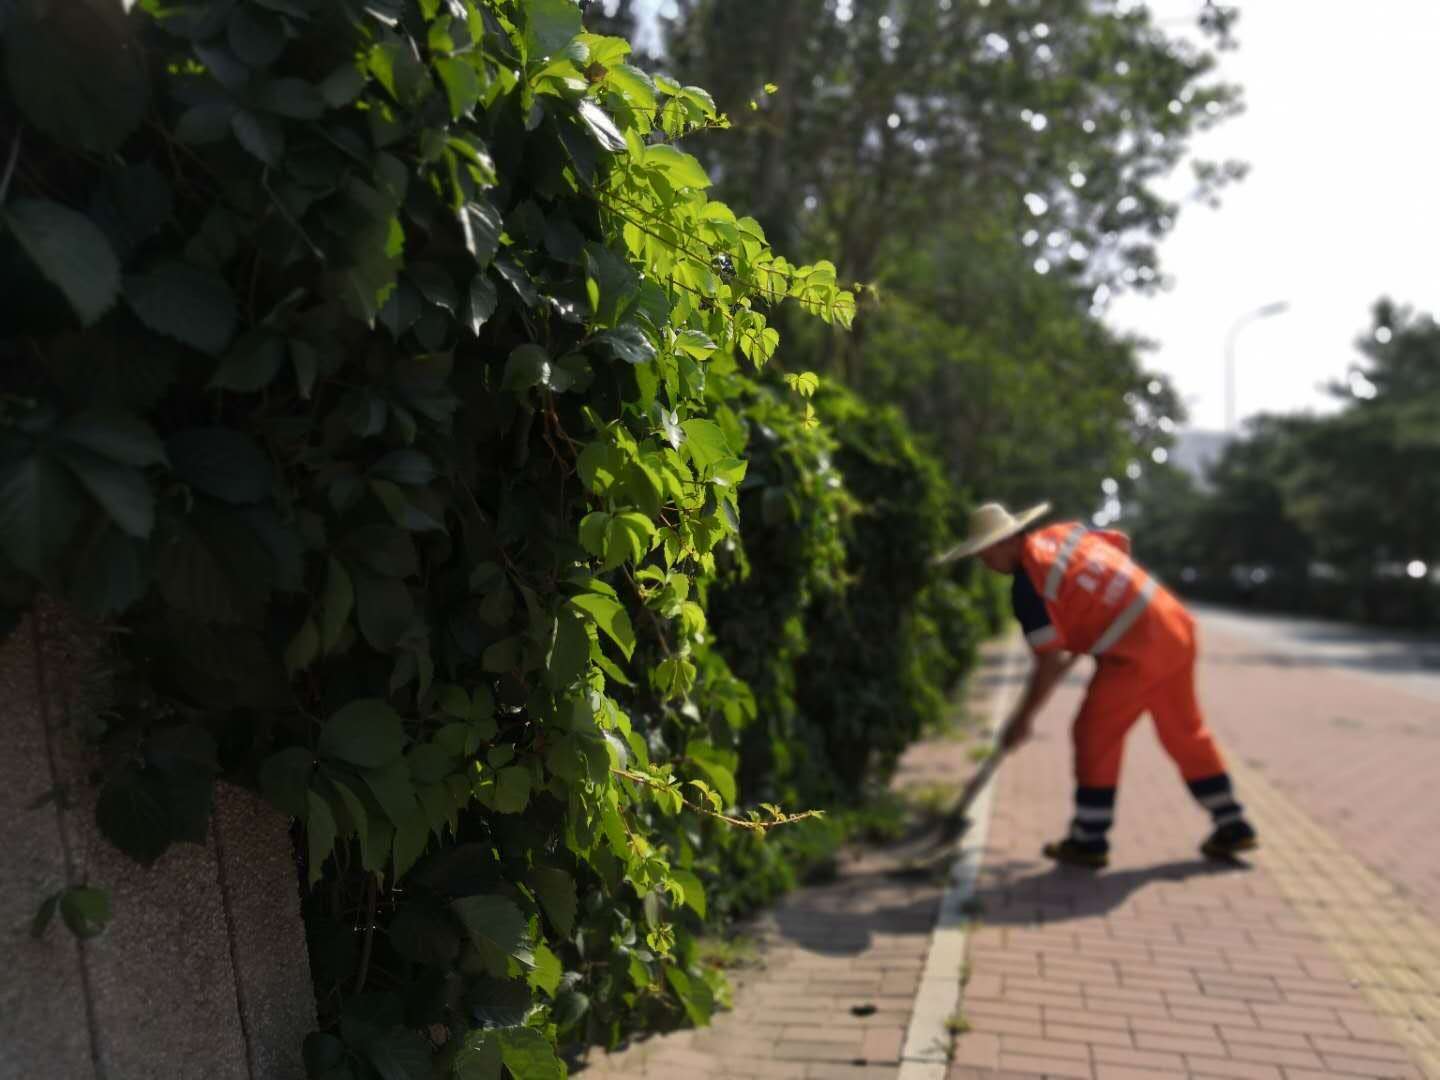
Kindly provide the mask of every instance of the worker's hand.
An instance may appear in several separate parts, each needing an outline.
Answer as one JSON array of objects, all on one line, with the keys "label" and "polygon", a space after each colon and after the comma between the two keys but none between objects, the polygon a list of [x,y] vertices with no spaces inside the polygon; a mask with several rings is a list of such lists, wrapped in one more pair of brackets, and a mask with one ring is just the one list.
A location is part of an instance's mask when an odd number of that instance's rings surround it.
[{"label": "worker's hand", "polygon": [[1007,751],[1012,751],[1030,739],[1033,733],[1033,718],[1026,716],[1015,716],[1007,725],[1002,735],[1002,746]]}]

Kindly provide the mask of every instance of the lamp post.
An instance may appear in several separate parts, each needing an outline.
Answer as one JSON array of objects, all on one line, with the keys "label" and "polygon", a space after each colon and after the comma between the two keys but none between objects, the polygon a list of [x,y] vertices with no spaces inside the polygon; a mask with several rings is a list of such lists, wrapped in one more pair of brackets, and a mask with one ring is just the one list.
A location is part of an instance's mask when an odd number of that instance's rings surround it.
[{"label": "lamp post", "polygon": [[1236,420],[1235,393],[1235,344],[1239,331],[1251,322],[1283,313],[1289,306],[1289,301],[1279,301],[1268,304],[1246,313],[1236,320],[1227,334],[1225,350],[1226,372],[1226,433],[1234,433]]}]

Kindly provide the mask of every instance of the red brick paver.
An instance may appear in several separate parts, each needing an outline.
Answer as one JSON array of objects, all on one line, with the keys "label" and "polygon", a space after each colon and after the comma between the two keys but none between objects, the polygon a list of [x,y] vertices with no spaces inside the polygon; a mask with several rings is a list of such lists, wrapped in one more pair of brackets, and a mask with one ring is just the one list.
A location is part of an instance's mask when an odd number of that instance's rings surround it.
[{"label": "red brick paver", "polygon": [[[1416,913],[1386,941],[1383,910],[1399,902],[1386,881],[1366,874],[1305,811],[1319,813],[1352,773],[1366,777],[1382,758],[1404,789],[1432,807],[1423,835],[1413,808],[1399,818],[1412,843],[1428,845],[1424,857],[1412,850],[1408,870],[1435,857],[1437,774],[1423,754],[1407,762],[1403,749],[1341,756],[1334,740],[1348,738],[1346,725],[1323,725],[1328,758],[1306,743],[1320,701],[1356,704],[1377,688],[1353,676],[1328,672],[1322,686],[1313,670],[1249,671],[1245,642],[1208,645],[1200,684],[1214,724],[1237,763],[1241,800],[1249,802],[1270,845],[1243,868],[1216,868],[1195,853],[1207,827],[1145,720],[1129,737],[1119,797],[1111,867],[1101,874],[1055,869],[1039,856],[1040,845],[1063,832],[1070,806],[1068,722],[1083,690],[1083,677],[1072,678],[1040,721],[1038,738],[1001,770],[990,836],[977,892],[982,926],[972,938],[964,1011],[972,1030],[960,1038],[950,1080],[1003,1076],[1166,1077],[1422,1077],[1418,1051],[1434,1017],[1410,1025],[1408,1041],[1377,1005],[1376,989],[1355,976],[1355,948],[1429,949]],[[1307,781],[1288,799],[1266,778],[1292,766]],[[1423,1011],[1440,1001],[1415,987],[1400,1004]],[[1440,704],[1415,701],[1409,711],[1440,716]]]}]

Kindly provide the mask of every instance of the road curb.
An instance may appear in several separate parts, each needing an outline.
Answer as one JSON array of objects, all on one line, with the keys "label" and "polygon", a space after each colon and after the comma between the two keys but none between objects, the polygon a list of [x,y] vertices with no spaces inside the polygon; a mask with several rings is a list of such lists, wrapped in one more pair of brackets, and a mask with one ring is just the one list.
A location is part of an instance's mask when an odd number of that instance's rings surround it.
[{"label": "road curb", "polygon": [[[901,1053],[898,1080],[943,1080],[949,1068],[952,1034],[948,1025],[963,1000],[965,956],[973,917],[964,910],[974,891],[989,831],[995,783],[993,775],[976,799],[970,815],[971,827],[957,845],[956,860],[948,875]],[[1006,679],[1024,658],[1020,638],[1014,635],[1007,643],[1000,668],[1001,680],[991,701],[989,735],[993,741],[1017,692]]]}]

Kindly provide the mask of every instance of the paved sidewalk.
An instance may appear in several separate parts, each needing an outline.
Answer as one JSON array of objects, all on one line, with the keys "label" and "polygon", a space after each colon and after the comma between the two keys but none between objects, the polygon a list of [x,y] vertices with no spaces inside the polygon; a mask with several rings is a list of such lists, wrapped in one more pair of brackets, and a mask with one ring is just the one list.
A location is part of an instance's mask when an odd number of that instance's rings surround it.
[{"label": "paved sidewalk", "polygon": [[[1440,840],[1433,835],[1440,822],[1440,701],[1418,698],[1361,674],[1275,658],[1242,637],[1206,633],[1201,692],[1266,845],[1246,867],[1218,868],[1195,853],[1208,825],[1162,754],[1148,720],[1137,725],[1127,745],[1110,869],[1101,874],[1055,869],[1038,856],[1040,845],[1063,830],[1070,808],[1068,722],[1083,690],[1083,677],[1068,680],[1038,724],[1041,735],[1000,771],[981,871],[967,909],[975,911],[949,1080],[1038,1080],[1044,1076],[1116,1080],[1217,1077],[1295,1080],[1440,1077]],[[847,862],[835,883],[798,892],[751,929],[761,942],[762,965],[739,974],[733,1010],[708,1029],[650,1038],[614,1055],[594,1054],[585,1080],[661,1076],[703,1080],[755,1077],[907,1080],[919,1072],[898,1062],[908,1021],[937,1005],[914,1001],[942,891],[932,880],[900,874],[913,852],[891,849]],[[961,783],[974,767],[966,744],[939,739],[911,748],[897,784]],[[975,682],[973,708],[997,680],[994,650]]]},{"label": "paved sidewalk", "polygon": [[[1127,744],[1110,869],[1101,874],[1054,869],[1038,856],[1039,845],[1062,831],[1069,811],[1068,719],[1084,689],[1079,675],[1065,685],[1038,725],[1042,735],[1002,770],[977,898],[982,926],[971,936],[971,977],[962,1007],[971,1030],[959,1039],[950,1079],[1061,1077],[1112,1080],[1190,1076],[1304,1080],[1326,1077],[1421,1077],[1423,1062],[1440,1078],[1440,1058],[1433,1054],[1440,993],[1440,937],[1429,920],[1274,787],[1264,772],[1234,762],[1239,794],[1253,812],[1266,844],[1247,868],[1219,869],[1194,853],[1208,826],[1160,749],[1148,720],[1138,724]],[[1202,671],[1203,699],[1239,697],[1216,727],[1227,744],[1238,715],[1264,714],[1272,743],[1291,738],[1304,755],[1303,693],[1283,685],[1228,686],[1221,662]],[[1331,760],[1331,784],[1343,781],[1346,761]],[[1298,695],[1288,708],[1283,699],[1291,689]]]}]

